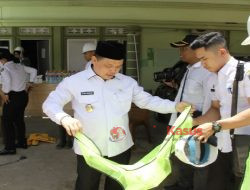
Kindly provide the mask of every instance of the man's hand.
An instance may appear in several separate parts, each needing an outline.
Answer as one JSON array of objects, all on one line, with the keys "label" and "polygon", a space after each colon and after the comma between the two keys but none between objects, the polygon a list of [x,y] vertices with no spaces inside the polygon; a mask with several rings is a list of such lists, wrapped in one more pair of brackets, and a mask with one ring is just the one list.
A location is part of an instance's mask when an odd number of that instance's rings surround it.
[{"label": "man's hand", "polygon": [[82,126],[79,120],[76,119],[71,117],[72,116],[66,116],[62,118],[61,123],[62,125],[66,130],[68,134],[68,135],[73,136],[75,136],[76,133],[80,131]]},{"label": "man's hand", "polygon": [[199,131],[199,133],[195,133],[194,137],[200,141],[204,143],[206,143],[209,137],[213,135],[214,133],[213,126],[212,128],[212,123],[207,123],[200,125],[194,130]]},{"label": "man's hand", "polygon": [[33,87],[34,89],[34,83],[30,82],[29,81],[26,85],[26,89],[25,89],[28,94],[32,89]]},{"label": "man's hand", "polygon": [[9,96],[5,94],[1,94],[1,97],[4,103],[7,104],[9,103]]},{"label": "man's hand", "polygon": [[179,112],[185,111],[184,110],[185,108],[189,106],[192,106],[191,110],[191,114],[195,111],[195,107],[191,104],[184,102],[180,102],[176,104],[176,111]]}]

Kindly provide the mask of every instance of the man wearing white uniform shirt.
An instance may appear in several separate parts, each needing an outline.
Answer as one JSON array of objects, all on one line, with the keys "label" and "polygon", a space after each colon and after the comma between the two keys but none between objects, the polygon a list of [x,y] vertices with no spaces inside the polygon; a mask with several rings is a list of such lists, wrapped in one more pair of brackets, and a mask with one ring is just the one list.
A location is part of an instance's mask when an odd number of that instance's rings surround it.
[{"label": "man wearing white uniform shirt", "polygon": [[[188,63],[187,70],[183,77],[176,97],[174,102],[178,102],[182,101],[191,103],[195,106],[196,110],[193,114],[193,118],[205,113],[209,109],[211,102],[211,98],[209,94],[210,87],[207,81],[211,77],[212,73],[211,73],[203,67],[195,55],[195,52],[188,46],[199,36],[191,34],[192,35],[186,35],[181,41],[170,43],[171,46],[175,48],[179,48],[180,54],[180,59],[185,62]],[[173,164],[176,165],[179,172],[178,184],[171,188],[178,189],[187,190],[191,189],[196,190],[204,189],[206,186],[206,169],[195,169],[192,167],[179,161],[174,158]],[[177,117],[177,113],[172,113],[169,124],[173,125]],[[169,187],[165,189],[169,189]]]},{"label": "man wearing white uniform shirt", "polygon": [[[137,82],[132,78],[119,73],[125,57],[125,49],[123,45],[119,43],[110,41],[99,41],[96,50],[96,55],[92,57],[92,62],[93,66],[85,70],[63,80],[53,92],[48,96],[43,105],[43,111],[55,122],[62,125],[70,135],[74,135],[78,130],[85,134],[97,145],[103,156],[107,157],[111,160],[123,164],[128,164],[130,157],[130,149],[133,145],[132,139],[128,124],[128,113],[131,107],[131,102],[135,103],[138,107],[164,113],[182,111],[188,104],[183,102],[177,103],[168,100],[164,100],[158,97],[154,97],[144,91],[142,87],[138,86]],[[89,167],[82,156],[76,140],[74,143],[74,150],[77,155],[77,171],[78,175],[75,188],[77,190],[97,190],[99,185],[100,176],[99,172]],[[105,189],[117,190],[122,188],[118,183],[107,176],[105,184]],[[74,113],[74,119],[63,111],[63,106],[71,100]]]},{"label": "man wearing white uniform shirt", "polygon": [[[27,144],[25,136],[25,131],[24,112],[27,105],[28,99],[28,95],[27,91],[30,86],[26,82],[26,73],[30,73],[30,83],[32,83],[36,80],[37,70],[30,67],[25,66],[18,64],[13,63],[14,57],[7,49],[0,48],[0,60],[3,65],[1,69],[2,85],[2,91],[1,96],[4,103],[3,108],[2,118],[3,124],[5,143],[5,148],[0,151],[0,155],[16,154],[16,148],[27,148]],[[17,144],[15,144],[15,125],[17,128]]]},{"label": "man wearing white uniform shirt", "polygon": [[[226,45],[226,42],[223,36],[217,32],[212,32],[207,34],[203,35],[198,38],[191,44],[191,48],[195,50],[197,56],[201,61],[204,67],[210,71],[217,74],[213,80],[214,86],[211,90],[212,98],[212,106],[204,116],[196,118],[194,121],[194,125],[200,124],[218,119],[214,117],[217,112],[217,118],[220,114],[222,120],[231,116],[231,107],[233,86],[233,82],[235,78],[237,63],[238,65],[238,60],[234,59],[230,54]],[[250,145],[250,126],[246,126],[242,128],[235,129],[233,153],[234,161],[234,173],[236,177],[236,190],[239,188],[239,184],[244,173],[244,167]],[[229,130],[225,130],[216,134],[218,138],[218,147],[220,151],[218,158],[214,165],[218,164],[215,170],[213,170],[214,181],[209,183],[216,183],[218,181],[224,181],[225,185],[230,173],[228,161],[230,153],[232,150],[231,140]],[[243,80],[239,82],[238,97],[238,104],[237,111],[239,112],[244,110],[250,108],[250,66],[249,62],[244,64],[245,71]],[[219,187],[217,186],[219,190],[228,189],[225,186]],[[218,180],[218,176],[223,176],[224,180],[220,177]],[[214,127],[218,127],[215,122]]]},{"label": "man wearing white uniform shirt", "polygon": [[82,53],[84,56],[84,58],[87,62],[85,66],[85,69],[89,69],[87,68],[91,67],[91,59],[94,54],[95,56],[96,44],[92,43],[85,43],[82,48]]}]

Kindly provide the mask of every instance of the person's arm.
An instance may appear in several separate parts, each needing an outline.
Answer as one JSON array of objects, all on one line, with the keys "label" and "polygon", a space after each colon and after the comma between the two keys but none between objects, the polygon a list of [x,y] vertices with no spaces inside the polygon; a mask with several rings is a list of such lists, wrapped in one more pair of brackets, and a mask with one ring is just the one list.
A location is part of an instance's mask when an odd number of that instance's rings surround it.
[{"label": "person's arm", "polygon": [[24,67],[24,71],[29,74],[30,74],[30,77],[29,82],[34,83],[36,80],[37,74],[37,70],[31,67],[25,66]]},{"label": "person's arm", "polygon": [[9,98],[8,94],[11,90],[11,78],[9,73],[7,69],[4,69],[6,70],[1,73],[2,77],[2,83],[1,98],[2,98],[4,103],[8,103],[9,102]]},{"label": "person's arm", "polygon": [[[132,85],[134,85],[133,90],[133,97],[132,102],[134,102],[138,107],[142,109],[146,109],[161,113],[165,114],[167,113],[171,113],[182,112],[186,107],[192,105],[190,104],[185,102],[181,102],[177,103],[169,100],[167,99],[163,99],[157,96],[153,96],[150,94],[144,91],[142,87],[138,86],[138,85],[136,82]],[[191,110],[194,111],[194,110],[195,109]]]},{"label": "person's arm", "polygon": [[81,125],[80,121],[72,117],[63,111],[63,109],[64,105],[71,101],[73,97],[71,93],[69,88],[70,84],[68,84],[67,78],[60,83],[59,84],[55,90],[56,91],[51,92],[47,98],[44,102],[42,106],[43,112],[47,115],[48,115],[51,120],[55,122],[59,125],[62,125],[66,130],[68,134],[73,136],[77,133],[75,132],[81,131],[82,126]]},{"label": "person's arm", "polygon": [[228,118],[223,120],[219,120],[218,122],[221,126],[223,130],[228,129],[232,129],[242,127],[248,125],[250,125],[250,108],[246,110],[245,110],[230,118]]},{"label": "person's arm", "polygon": [[[216,121],[216,122],[221,128],[221,130],[233,129],[242,127],[248,125],[250,125],[250,108],[248,109],[243,111],[232,117]],[[200,136],[199,134],[194,135],[200,140],[204,142],[206,142],[208,138],[214,134],[215,132],[213,128],[213,125],[210,121],[209,123],[205,123],[201,125],[200,125],[196,128],[201,130]]]},{"label": "person's arm", "polygon": [[194,119],[193,120],[193,126],[195,126],[208,122],[215,121],[219,119],[220,119],[220,114],[219,107],[220,109],[219,101],[212,101],[212,103],[210,109],[203,115]]},{"label": "person's arm", "polygon": [[[9,96],[6,94],[0,89],[0,95],[4,103],[8,103],[9,101]],[[2,104],[2,103],[1,102],[1,104]]]}]

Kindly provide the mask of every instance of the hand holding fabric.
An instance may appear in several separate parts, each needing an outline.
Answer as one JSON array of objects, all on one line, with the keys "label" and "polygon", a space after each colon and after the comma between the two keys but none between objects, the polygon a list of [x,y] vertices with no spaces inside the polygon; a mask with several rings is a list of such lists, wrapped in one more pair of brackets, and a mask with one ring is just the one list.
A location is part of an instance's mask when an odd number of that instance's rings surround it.
[{"label": "hand holding fabric", "polygon": [[192,114],[195,110],[195,108],[192,104],[185,102],[180,102],[176,104],[176,110],[177,112],[181,112],[185,110],[186,107],[191,106],[192,106],[190,113]]},{"label": "hand holding fabric", "polygon": [[73,136],[75,136],[76,133],[81,131],[82,126],[79,120],[76,119],[71,117],[72,116],[66,116],[62,118],[61,121],[62,126],[65,128],[68,134],[68,135]]}]

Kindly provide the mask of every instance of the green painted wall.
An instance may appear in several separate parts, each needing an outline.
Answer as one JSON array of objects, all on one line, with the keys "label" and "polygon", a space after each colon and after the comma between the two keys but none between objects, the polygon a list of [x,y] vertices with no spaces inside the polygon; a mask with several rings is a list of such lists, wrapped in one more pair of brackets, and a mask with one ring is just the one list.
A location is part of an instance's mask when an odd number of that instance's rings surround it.
[{"label": "green painted wall", "polygon": [[246,55],[250,56],[250,46],[242,46],[240,45],[241,43],[248,35],[246,31],[230,31],[229,34],[229,47],[230,51],[233,55],[246,56]]},{"label": "green painted wall", "polygon": [[63,45],[62,28],[60,27],[53,27],[53,35],[52,40],[53,38],[52,48],[53,52],[52,57],[53,62],[50,69],[55,70],[62,70],[64,68],[63,63],[63,55],[62,55],[64,51],[63,50]]},{"label": "green painted wall", "polygon": [[[162,70],[167,67],[171,66],[179,60],[178,49],[171,48],[169,45],[170,42],[179,40],[192,29],[216,29],[229,31],[229,48],[233,55],[250,55],[250,46],[244,47],[240,46],[240,42],[247,36],[246,29],[246,22],[250,12],[250,0],[156,0],[144,0],[136,1],[114,0],[46,0],[41,1],[35,0],[0,0],[0,26],[52,26],[51,42],[52,64],[51,69],[57,70],[65,68],[65,55],[65,38],[63,30],[63,26],[99,26],[103,27],[110,26],[136,26],[141,27],[140,53],[141,83],[146,89],[155,89],[159,84],[153,81],[153,73]],[[15,33],[9,37],[13,39],[13,46],[18,44],[19,37]]]},{"label": "green painted wall", "polygon": [[114,1],[98,0],[87,1],[73,0],[69,1],[63,0],[55,0],[51,1],[47,0],[39,1],[35,0],[31,1],[13,0],[0,1],[0,25],[5,26],[25,26],[29,25],[38,26],[44,25],[42,26],[89,25],[95,25],[99,26],[108,25],[130,25],[132,24],[140,26],[169,27],[171,25],[176,27],[174,28],[184,28],[188,27],[209,28],[215,26],[219,26],[225,28],[237,28],[236,30],[242,29],[249,14],[250,6],[250,1],[246,0],[214,1],[216,0],[208,1],[209,0],[199,1],[195,0],[191,1],[184,0],[180,1],[177,0],[173,1],[164,0],[148,1],[124,1],[112,0]]}]

